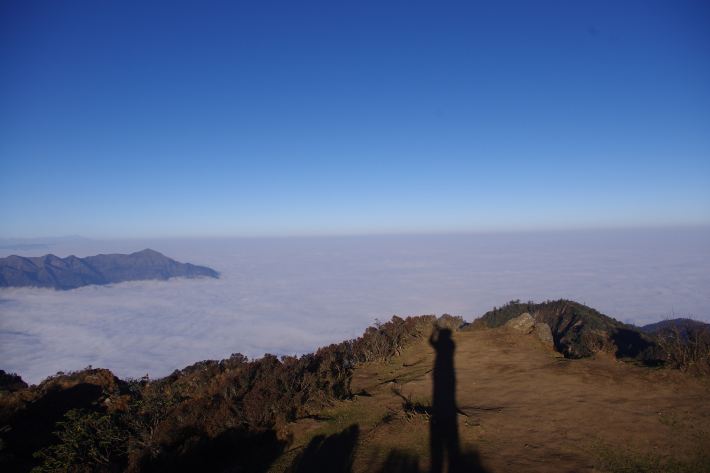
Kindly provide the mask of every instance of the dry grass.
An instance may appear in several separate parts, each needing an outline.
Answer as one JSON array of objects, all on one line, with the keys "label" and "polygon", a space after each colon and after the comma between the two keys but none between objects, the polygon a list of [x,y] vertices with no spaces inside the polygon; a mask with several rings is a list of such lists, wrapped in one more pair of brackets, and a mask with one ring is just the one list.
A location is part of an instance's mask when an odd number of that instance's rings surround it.
[{"label": "dry grass", "polygon": [[[464,331],[455,334],[456,351],[457,401],[462,413],[459,417],[459,431],[462,450],[478,450],[484,466],[489,472],[547,472],[551,471],[610,472],[708,471],[707,458],[698,453],[710,450],[710,443],[705,426],[710,426],[710,385],[707,378],[696,378],[671,369],[652,369],[616,361],[612,356],[600,355],[597,359],[561,361],[559,355],[544,348],[533,337],[514,335],[502,329]],[[337,433],[349,425],[359,424],[360,432],[353,467],[354,472],[378,471],[397,452],[425,472],[429,459],[429,425],[427,411],[431,401],[431,370],[435,356],[426,340],[404,349],[401,355],[387,362],[365,364],[355,370],[352,382],[353,391],[363,393],[351,401],[338,402],[324,412],[325,419],[291,424],[295,448],[317,435]],[[269,471],[282,472],[287,462],[279,462]]]},{"label": "dry grass", "polygon": [[680,459],[653,453],[633,451],[617,446],[600,444],[593,450],[596,457],[595,467],[602,471],[608,473],[693,473],[710,472],[710,454],[699,452],[689,458]]}]

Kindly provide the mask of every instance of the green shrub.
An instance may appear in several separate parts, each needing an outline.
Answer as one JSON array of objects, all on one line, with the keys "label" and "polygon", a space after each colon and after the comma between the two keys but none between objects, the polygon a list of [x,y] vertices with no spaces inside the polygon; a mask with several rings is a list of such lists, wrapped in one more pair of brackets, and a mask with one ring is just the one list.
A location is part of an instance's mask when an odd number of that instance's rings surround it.
[{"label": "green shrub", "polygon": [[118,418],[119,414],[111,415],[97,412],[75,409],[66,413],[63,420],[57,423],[59,430],[54,434],[58,437],[59,442],[35,453],[35,457],[42,461],[41,465],[32,470],[33,473],[58,472],[107,472],[119,470],[126,464],[127,456],[128,432],[123,424]]}]

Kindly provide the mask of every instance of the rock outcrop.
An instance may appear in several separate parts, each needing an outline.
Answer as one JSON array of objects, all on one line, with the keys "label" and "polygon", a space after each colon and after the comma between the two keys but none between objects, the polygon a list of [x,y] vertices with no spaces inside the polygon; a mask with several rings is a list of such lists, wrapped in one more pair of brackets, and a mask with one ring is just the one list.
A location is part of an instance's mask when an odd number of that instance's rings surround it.
[{"label": "rock outcrop", "polygon": [[538,338],[543,344],[550,349],[554,350],[554,341],[551,329],[547,323],[541,322],[536,322],[535,318],[526,312],[506,322],[505,327],[517,332],[524,334],[532,334]]},{"label": "rock outcrop", "polygon": [[549,349],[554,350],[555,348],[554,344],[554,340],[550,326],[546,323],[542,322],[535,323],[534,332],[535,334],[542,343]]},{"label": "rock outcrop", "polygon": [[535,324],[534,318],[530,314],[526,312],[508,321],[505,325],[506,327],[521,333],[528,334],[533,332]]},{"label": "rock outcrop", "polygon": [[[534,319],[535,325],[545,323],[550,327],[555,349],[568,358],[580,358],[592,356],[601,351],[613,353],[618,358],[635,359],[644,363],[654,365],[662,362],[663,358],[652,333],[646,333],[637,327],[623,323],[582,304],[572,301],[565,299],[540,303],[514,301],[488,312],[474,322],[474,326],[493,328],[508,325],[519,325],[523,328],[530,325],[527,316],[517,322],[512,322],[524,314]],[[540,337],[543,342],[549,345],[549,335],[544,327],[539,327]]]}]

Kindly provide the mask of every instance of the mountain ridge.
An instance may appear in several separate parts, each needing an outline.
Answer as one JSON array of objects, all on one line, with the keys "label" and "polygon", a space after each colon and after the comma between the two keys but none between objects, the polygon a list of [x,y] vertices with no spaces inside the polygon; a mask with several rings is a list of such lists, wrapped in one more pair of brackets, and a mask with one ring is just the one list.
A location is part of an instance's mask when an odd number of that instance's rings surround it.
[{"label": "mountain ridge", "polygon": [[127,281],[146,280],[165,280],[175,277],[184,277],[188,278],[205,277],[219,278],[219,273],[208,267],[178,262],[150,248],[128,254],[100,254],[82,258],[72,255],[62,258],[52,254],[34,257],[28,257],[13,255],[0,259],[0,287],[49,287],[61,290],[67,290],[89,285],[103,285]]},{"label": "mountain ridge", "polygon": [[[454,386],[447,384],[459,410],[455,416],[461,454],[459,471],[510,472],[511,460],[524,467],[514,470],[541,473],[549,471],[706,471],[710,461],[705,450],[691,447],[710,439],[700,428],[710,416],[706,399],[710,344],[696,361],[706,370],[695,373],[676,368],[671,359],[657,367],[611,361],[629,356],[612,337],[617,330],[633,328],[580,303],[561,300],[528,305],[513,301],[471,325],[459,317],[429,315],[399,318],[367,328],[361,337],[331,345],[299,357],[266,355],[254,360],[237,353],[224,360],[206,360],[192,364],[163,378],[119,379],[110,370],[90,367],[75,373],[59,373],[29,388],[17,374],[0,373],[0,439],[5,447],[0,463],[8,471],[70,471],[79,464],[86,471],[135,473],[161,471],[252,471],[262,473],[287,473],[327,471],[420,473],[426,470],[435,453],[431,420],[437,413],[435,395],[442,348],[435,344],[434,333],[449,333],[456,348]],[[552,323],[557,337],[556,351],[544,345],[534,335],[512,330],[501,322],[521,311]],[[631,465],[623,469],[608,469],[609,464]],[[103,455],[98,460],[90,454],[100,448]],[[661,344],[654,348],[665,350],[674,346]],[[645,462],[661,466],[649,470]],[[567,434],[573,424],[575,436]]]},{"label": "mountain ridge", "polygon": [[582,358],[590,356],[601,350],[613,351],[618,358],[632,358],[655,365],[662,357],[658,350],[651,334],[644,332],[641,328],[623,323],[590,307],[571,300],[560,299],[555,301],[546,301],[541,303],[525,302],[514,300],[502,306],[489,311],[474,321],[473,325],[496,328],[525,312],[529,313],[535,321],[548,324],[551,329],[556,350],[568,358]]},{"label": "mountain ridge", "polygon": [[696,330],[710,330],[710,324],[700,321],[685,317],[675,317],[677,318],[667,319],[657,322],[645,325],[639,328],[644,332],[651,334],[657,334],[664,331],[676,329],[683,333],[687,333]]}]

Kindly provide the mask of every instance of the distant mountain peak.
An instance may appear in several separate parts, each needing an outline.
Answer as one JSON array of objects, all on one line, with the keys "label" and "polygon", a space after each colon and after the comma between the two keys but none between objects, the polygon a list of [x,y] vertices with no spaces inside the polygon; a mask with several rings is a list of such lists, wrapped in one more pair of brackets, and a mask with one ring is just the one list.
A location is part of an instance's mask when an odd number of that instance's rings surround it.
[{"label": "distant mountain peak", "polygon": [[646,325],[640,328],[644,332],[652,334],[656,334],[670,330],[677,330],[684,334],[695,330],[710,330],[710,324],[689,318],[680,317],[678,318],[668,319]]},{"label": "distant mountain peak", "polygon": [[163,254],[155,250],[148,248],[133,253],[130,255],[153,255],[162,257],[166,257]]},{"label": "distant mountain peak", "polygon": [[219,278],[219,273],[210,268],[176,261],[152,249],[144,250],[129,254],[103,254],[82,258],[71,255],[65,258],[50,254],[39,257],[23,257],[15,255],[0,259],[0,287],[20,287],[24,286],[47,287],[58,289],[71,289],[87,285],[100,285],[133,280],[164,280],[176,277],[194,278],[199,277]]}]

